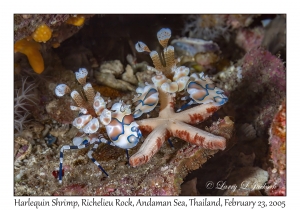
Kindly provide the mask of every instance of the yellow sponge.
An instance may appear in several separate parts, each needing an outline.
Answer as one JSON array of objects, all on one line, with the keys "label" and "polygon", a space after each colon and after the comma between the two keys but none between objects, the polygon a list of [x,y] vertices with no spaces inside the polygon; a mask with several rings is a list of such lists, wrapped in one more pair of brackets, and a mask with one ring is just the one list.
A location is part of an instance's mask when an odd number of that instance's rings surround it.
[{"label": "yellow sponge", "polygon": [[85,21],[85,17],[82,15],[78,15],[75,17],[71,17],[67,19],[66,23],[76,26],[80,26],[83,25],[84,21]]},{"label": "yellow sponge", "polygon": [[35,72],[39,74],[43,72],[44,70],[44,61],[42,56],[39,50],[40,50],[40,44],[32,40],[27,40],[25,37],[24,39],[17,41],[14,45],[14,52],[19,52],[25,54],[27,57],[31,66]]},{"label": "yellow sponge", "polygon": [[44,42],[44,43],[50,39],[52,35],[52,31],[51,30],[46,24],[43,24],[38,27],[37,28],[32,35],[32,38],[37,42]]}]

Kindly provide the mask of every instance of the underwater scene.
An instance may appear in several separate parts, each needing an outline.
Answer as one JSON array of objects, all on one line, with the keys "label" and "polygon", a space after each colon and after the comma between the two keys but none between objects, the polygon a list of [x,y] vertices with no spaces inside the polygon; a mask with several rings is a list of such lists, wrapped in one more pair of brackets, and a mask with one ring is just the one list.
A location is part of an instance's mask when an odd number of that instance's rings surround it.
[{"label": "underwater scene", "polygon": [[286,14],[71,14],[14,14],[14,183],[14,196],[55,196],[64,195],[97,196],[162,196],[286,196]]}]

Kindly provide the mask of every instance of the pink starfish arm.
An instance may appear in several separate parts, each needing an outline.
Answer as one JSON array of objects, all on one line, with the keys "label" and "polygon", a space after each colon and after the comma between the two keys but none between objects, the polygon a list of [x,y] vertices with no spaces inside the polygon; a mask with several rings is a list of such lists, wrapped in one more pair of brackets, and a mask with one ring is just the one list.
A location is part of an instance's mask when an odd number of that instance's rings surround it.
[{"label": "pink starfish arm", "polygon": [[167,139],[171,136],[179,138],[188,142],[202,147],[208,149],[214,150],[219,149],[224,150],[226,147],[226,140],[224,137],[218,136],[212,134],[177,120],[168,120],[168,122],[161,124],[152,131],[148,136],[143,144],[140,148],[138,152],[131,156],[130,161],[130,165],[134,167],[140,165],[147,163],[151,158],[160,148],[165,141]]},{"label": "pink starfish arm", "polygon": [[130,165],[134,167],[148,162],[154,154],[158,153],[157,152],[161,147],[165,140],[169,138],[169,133],[166,125],[163,125],[158,127],[149,134],[140,148],[139,151],[132,156],[129,161]]},{"label": "pink starfish arm", "polygon": [[147,134],[151,132],[157,127],[159,119],[157,118],[148,118],[150,119],[145,119],[136,121],[139,126],[139,128],[142,132],[143,133],[147,133]]},{"label": "pink starfish arm", "polygon": [[165,141],[167,139],[171,136],[180,138],[192,144],[198,145],[204,148],[213,150],[218,149],[224,150],[226,146],[226,139],[220,136],[216,136],[212,134],[192,126],[186,123],[195,124],[201,122],[210,117],[213,113],[219,109],[219,107],[215,106],[210,103],[209,104],[199,105],[195,107],[179,113],[174,113],[174,98],[172,94],[165,93],[159,88],[158,88],[161,105],[161,109],[158,117],[136,121],[139,127],[142,132],[150,133],[140,148],[139,151],[130,158],[130,165],[134,167],[140,165],[147,163],[151,158],[160,148]]},{"label": "pink starfish arm", "polygon": [[208,118],[221,107],[219,106],[215,106],[210,103],[206,104],[202,104],[184,111],[177,113],[174,112],[174,108],[175,100],[174,95],[166,93],[159,88],[158,87],[159,94],[159,98],[161,105],[160,114],[159,112],[159,117],[163,118],[167,118],[182,121],[191,124],[196,124],[202,122]]},{"label": "pink starfish arm", "polygon": [[221,107],[219,106],[214,106],[210,103],[206,104],[202,104],[184,111],[178,113],[174,113],[172,119],[180,120],[181,121],[190,124],[196,124],[202,122],[208,118]]},{"label": "pink starfish arm", "polygon": [[172,136],[177,137],[186,141],[192,144],[203,147],[203,148],[208,149],[214,150],[219,149],[224,150],[226,147],[226,140],[224,137],[218,136],[212,134],[192,126],[185,123],[179,121],[175,121],[168,129]]}]

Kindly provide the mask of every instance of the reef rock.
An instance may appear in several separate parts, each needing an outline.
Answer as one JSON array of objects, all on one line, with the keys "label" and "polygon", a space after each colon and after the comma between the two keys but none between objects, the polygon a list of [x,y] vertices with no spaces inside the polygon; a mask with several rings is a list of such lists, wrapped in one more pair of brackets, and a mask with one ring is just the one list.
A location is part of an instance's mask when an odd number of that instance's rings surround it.
[{"label": "reef rock", "polygon": [[132,75],[130,71],[130,70],[127,69],[125,73],[123,74],[122,79],[126,78],[124,79],[126,80],[116,79],[121,76],[124,70],[122,63],[118,60],[113,60],[115,61],[109,61],[104,63],[100,66],[100,70],[95,72],[95,76],[96,80],[99,84],[105,85],[112,88],[123,91],[134,91],[135,87],[128,82],[126,81],[132,81],[128,75],[129,74],[135,77],[132,72]]},{"label": "reef rock", "polygon": [[254,191],[258,191],[265,188],[265,183],[267,182],[268,178],[268,173],[262,169],[257,167],[244,167],[236,169],[232,172],[230,176],[226,182],[226,185],[231,186],[236,186],[236,188],[225,190],[224,195],[234,196],[235,195],[248,195]]},{"label": "reef rock", "polygon": [[239,67],[234,68],[228,73],[222,71],[219,75],[219,79],[221,79],[220,88],[224,89],[225,92],[230,98],[228,106],[231,111],[235,110],[235,113],[247,113],[244,115],[236,115],[238,121],[241,116],[241,122],[246,123],[251,123],[254,127],[258,136],[265,136],[273,118],[279,106],[286,95],[286,69],[283,62],[277,57],[273,55],[268,51],[260,47],[254,48],[247,52],[239,64]]},{"label": "reef rock", "polygon": [[270,178],[269,183],[271,187],[267,190],[267,194],[276,196],[280,195],[285,196],[286,194],[286,105],[284,100],[273,120],[272,125],[269,131],[270,135],[269,141],[270,145],[271,159],[273,164],[273,168],[269,168],[268,173],[269,171]]}]

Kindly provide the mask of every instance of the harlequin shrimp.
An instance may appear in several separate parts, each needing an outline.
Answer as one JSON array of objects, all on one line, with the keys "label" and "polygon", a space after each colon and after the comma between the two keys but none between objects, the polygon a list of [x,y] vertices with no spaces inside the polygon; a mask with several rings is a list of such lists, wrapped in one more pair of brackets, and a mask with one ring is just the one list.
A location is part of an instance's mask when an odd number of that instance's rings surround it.
[{"label": "harlequin shrimp", "polygon": [[154,109],[159,100],[159,90],[171,94],[176,94],[176,92],[185,91],[190,95],[181,99],[186,100],[190,99],[191,100],[176,111],[179,112],[193,104],[204,104],[211,103],[217,106],[221,106],[227,102],[228,98],[224,95],[222,90],[214,85],[211,79],[202,72],[201,74],[194,73],[189,76],[190,72],[190,68],[183,66],[176,67],[176,60],[174,54],[174,46],[168,46],[168,42],[171,36],[171,30],[168,28],[163,28],[157,32],[157,37],[163,48],[161,55],[156,51],[150,51],[147,45],[140,41],[135,45],[137,52],[149,52],[155,68],[148,66],[148,69],[156,72],[156,76],[152,77],[153,84],[146,84],[146,86],[142,88],[140,87],[136,89],[137,95],[133,100],[136,106],[135,108],[134,117],[136,118],[140,117],[143,113],[147,113]]},{"label": "harlequin shrimp", "polygon": [[[128,159],[128,150],[136,146],[142,135],[138,125],[134,120],[132,113],[131,115],[130,105],[127,105],[121,101],[113,105],[109,111],[106,107],[106,103],[99,93],[95,91],[90,83],[86,83],[86,79],[88,73],[86,69],[82,68],[77,72],[75,73],[77,81],[83,86],[83,90],[86,100],[75,90],[71,91],[67,85],[63,84],[58,85],[55,90],[55,94],[59,97],[69,93],[77,105],[78,106],[70,106],[70,110],[79,111],[79,117],[75,118],[72,124],[77,128],[82,135],[73,139],[73,145],[64,145],[60,150],[60,161],[58,178],[60,183],[62,183],[63,165],[63,156],[64,150],[82,149],[87,147],[92,144],[94,145],[87,155],[107,177],[108,175],[98,162],[92,157],[93,152],[97,149],[100,143],[104,143],[122,148],[126,150],[127,157]],[[110,140],[105,139],[99,130],[101,124],[105,126],[107,134]]]},{"label": "harlequin shrimp", "polygon": [[[226,139],[221,136],[216,136],[212,134],[191,125],[200,123],[207,119],[223,105],[227,101],[227,97],[224,95],[222,90],[213,85],[212,81],[203,74],[194,74],[190,75],[190,68],[183,66],[176,66],[176,62],[174,54],[174,46],[168,46],[168,42],[171,36],[171,30],[167,28],[163,28],[157,34],[158,39],[163,48],[161,55],[155,51],[150,51],[147,45],[142,42],[138,42],[135,46],[138,52],[148,52],[153,62],[154,67],[148,66],[148,70],[154,71],[156,75],[152,77],[152,84],[147,84],[143,87],[138,87],[136,90],[137,94],[133,100],[135,107],[133,115],[136,119],[144,113],[151,112],[160,103],[159,116],[152,118],[144,118],[136,121],[141,131],[149,134],[145,139],[142,145],[136,153],[131,156],[129,161],[131,166],[135,167],[149,162],[154,155],[159,151],[165,141],[171,142],[170,138],[176,137],[188,142],[206,149],[216,150],[217,149],[224,150],[226,147]],[[175,112],[176,101],[178,92],[190,95],[182,100],[192,99],[192,100]],[[183,111],[182,110],[194,103],[199,105],[190,108]]]}]

